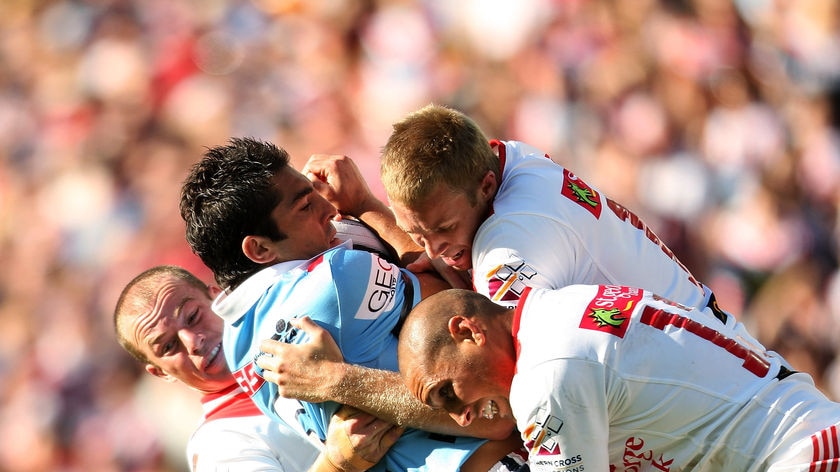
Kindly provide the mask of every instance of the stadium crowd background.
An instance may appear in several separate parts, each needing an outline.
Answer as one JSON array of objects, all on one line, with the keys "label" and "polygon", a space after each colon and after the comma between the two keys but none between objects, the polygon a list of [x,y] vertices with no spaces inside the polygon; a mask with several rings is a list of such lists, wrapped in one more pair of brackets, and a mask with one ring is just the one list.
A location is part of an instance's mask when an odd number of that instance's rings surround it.
[{"label": "stadium crowd background", "polygon": [[811,372],[828,396],[840,398],[838,357],[840,314],[837,250],[840,187],[840,7],[835,0],[520,0],[410,1],[300,0],[4,0],[0,6],[0,457],[1,471],[184,471],[183,445],[199,414],[195,394],[146,375],[115,343],[110,315],[120,288],[141,270],[163,262],[183,265],[210,281],[210,275],[186,246],[177,206],[180,182],[206,147],[224,143],[229,136],[252,136],[276,142],[290,151],[298,167],[313,153],[346,153],[357,161],[379,196],[378,153],[397,118],[432,101],[454,106],[474,117],[490,137],[528,141],[642,216],[672,249],[764,343],[786,355],[796,368]]}]

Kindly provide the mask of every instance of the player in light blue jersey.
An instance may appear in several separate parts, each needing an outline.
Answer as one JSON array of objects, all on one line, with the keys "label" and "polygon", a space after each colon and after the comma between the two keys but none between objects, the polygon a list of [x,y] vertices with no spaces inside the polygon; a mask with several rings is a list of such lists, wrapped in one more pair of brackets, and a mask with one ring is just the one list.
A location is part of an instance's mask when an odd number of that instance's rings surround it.
[{"label": "player in light blue jersey", "polygon": [[[261,340],[273,337],[296,344],[305,340],[301,333],[290,327],[292,319],[307,315],[331,332],[347,361],[396,373],[396,335],[401,320],[422,295],[446,288],[445,282],[429,274],[415,275],[373,254],[340,247],[333,221],[337,210],[314,190],[312,183],[288,165],[288,154],[274,145],[251,139],[232,139],[228,145],[211,148],[192,170],[182,189],[181,212],[187,226],[187,240],[226,291],[214,303],[214,310],[225,318],[224,352],[235,377],[265,413],[286,417],[296,416],[301,427],[323,440],[329,416],[336,405],[299,403],[290,408],[284,401],[275,404],[277,387],[261,378],[254,362]],[[433,433],[409,429],[377,466],[377,470],[491,470],[508,453],[520,447],[511,422],[498,422],[478,428],[499,441],[447,436],[441,434],[468,434],[446,415],[422,406],[404,388],[393,391],[396,407],[383,405],[381,411],[371,411],[386,420],[414,427],[421,426]],[[403,260],[411,250],[420,252],[406,236],[389,240]],[[403,409],[414,413],[406,418]]]}]

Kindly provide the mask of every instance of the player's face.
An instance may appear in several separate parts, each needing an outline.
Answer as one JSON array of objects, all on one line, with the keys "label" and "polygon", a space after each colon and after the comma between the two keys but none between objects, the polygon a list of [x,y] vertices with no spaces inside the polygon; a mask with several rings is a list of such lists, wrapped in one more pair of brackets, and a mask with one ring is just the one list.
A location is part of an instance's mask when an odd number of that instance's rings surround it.
[{"label": "player's face", "polygon": [[460,270],[466,270],[472,267],[471,248],[476,231],[487,215],[490,200],[479,195],[475,205],[471,204],[470,200],[465,193],[452,190],[444,184],[439,184],[423,205],[411,208],[397,201],[391,202],[397,225],[401,228],[419,245],[424,248],[428,256],[433,259],[439,257],[448,265]]},{"label": "player's face", "polygon": [[296,170],[287,167],[275,178],[281,191],[282,199],[272,212],[272,218],[281,232],[288,236],[284,240],[270,242],[281,261],[309,259],[323,252],[339,243],[332,221],[337,212],[333,205],[314,189],[312,182]]},{"label": "player's face", "polygon": [[450,356],[440,356],[436,362],[409,362],[403,376],[411,392],[422,402],[433,408],[446,410],[453,419],[461,426],[467,426],[479,418],[495,421],[514,421],[509,401],[511,375],[505,373],[506,368],[498,368],[497,363],[483,357],[479,354],[468,354],[460,353],[456,359]]},{"label": "player's face", "polygon": [[[232,384],[234,380],[224,358],[222,347],[223,320],[213,313],[210,307],[211,299],[206,293],[180,279],[168,278],[154,288],[154,294],[149,305],[134,318],[127,334],[129,338],[149,360],[146,370],[154,375],[170,380],[179,380],[191,387],[204,393],[216,392]],[[218,293],[214,288],[210,295]]]}]

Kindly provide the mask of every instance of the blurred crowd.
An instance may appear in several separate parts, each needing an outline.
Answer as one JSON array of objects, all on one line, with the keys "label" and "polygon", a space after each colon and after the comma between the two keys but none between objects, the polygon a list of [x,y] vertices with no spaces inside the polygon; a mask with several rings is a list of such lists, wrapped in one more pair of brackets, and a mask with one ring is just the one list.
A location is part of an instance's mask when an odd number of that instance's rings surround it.
[{"label": "blurred crowd", "polygon": [[384,198],[378,179],[378,155],[394,121],[431,101],[456,107],[472,116],[491,138],[523,140],[540,148],[640,216],[767,346],[784,354],[796,368],[810,372],[826,395],[840,400],[840,286],[837,251],[840,198],[840,5],[834,0],[380,0],[4,0],[0,5],[0,440],[0,471],[185,471],[183,446],[199,415],[196,394],[147,375],[114,341],[111,313],[120,289],[139,271],[160,263],[185,265],[210,283],[213,279],[185,243],[178,201],[181,180],[207,147],[224,143],[231,136],[250,136],[272,141],[289,150],[298,169],[314,153],[346,154],[354,158],[377,194]]}]

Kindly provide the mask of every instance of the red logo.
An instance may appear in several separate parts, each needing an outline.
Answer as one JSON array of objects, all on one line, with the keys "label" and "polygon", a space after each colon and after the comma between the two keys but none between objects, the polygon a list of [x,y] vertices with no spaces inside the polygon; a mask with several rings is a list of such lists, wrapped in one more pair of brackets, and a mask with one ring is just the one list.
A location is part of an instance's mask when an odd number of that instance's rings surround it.
[{"label": "red logo", "polygon": [[233,375],[238,384],[252,397],[266,381],[256,373],[253,362],[249,362],[248,364],[233,373]]},{"label": "red logo", "polygon": [[585,209],[595,216],[597,220],[600,216],[601,210],[600,194],[568,170],[564,168],[564,181],[561,193],[565,196]]},{"label": "red logo", "polygon": [[580,323],[580,328],[604,332],[623,338],[629,325],[629,319],[637,303],[642,297],[642,292],[638,289],[619,286],[608,285],[600,286],[596,295],[586,308]]}]

